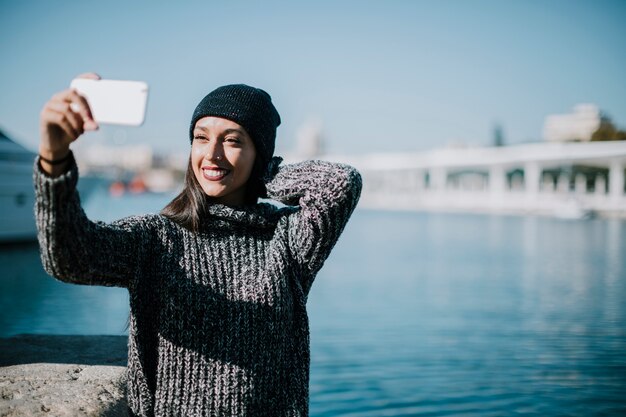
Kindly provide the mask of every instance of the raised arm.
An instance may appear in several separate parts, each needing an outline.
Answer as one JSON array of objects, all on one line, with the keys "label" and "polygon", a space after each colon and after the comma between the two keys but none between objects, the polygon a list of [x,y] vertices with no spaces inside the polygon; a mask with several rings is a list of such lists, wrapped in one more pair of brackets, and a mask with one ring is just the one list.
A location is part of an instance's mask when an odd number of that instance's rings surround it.
[{"label": "raised arm", "polygon": [[[44,106],[40,115],[40,133],[39,156],[34,167],[34,180],[36,192],[36,219],[43,265],[47,272],[64,281],[87,284],[126,286],[140,260],[143,248],[139,244],[141,224],[138,218],[131,218],[109,225],[89,221],[82,210],[76,188],[78,172],[70,147],[86,130],[97,130],[98,126],[93,119],[87,101],[74,90],[68,89],[55,94]],[[97,74],[90,73],[79,76],[83,78],[100,79]]]},{"label": "raised arm", "polygon": [[276,174],[266,185],[269,197],[287,205],[300,206],[300,211],[294,214],[289,233],[291,246],[294,254],[306,276],[306,280],[303,284],[305,292],[309,291],[312,281],[333,248],[343,230],[359,199],[362,185],[360,173],[355,169],[348,165],[315,160],[280,166]]}]

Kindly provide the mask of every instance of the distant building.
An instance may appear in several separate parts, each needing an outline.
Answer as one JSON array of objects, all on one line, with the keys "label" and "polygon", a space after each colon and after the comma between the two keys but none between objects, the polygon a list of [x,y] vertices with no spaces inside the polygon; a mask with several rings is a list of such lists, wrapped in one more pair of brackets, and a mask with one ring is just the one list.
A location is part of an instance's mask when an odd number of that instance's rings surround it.
[{"label": "distant building", "polygon": [[75,152],[78,156],[77,161],[82,172],[104,172],[112,170],[119,170],[133,172],[141,172],[149,170],[152,166],[153,156],[152,148],[148,145],[142,144],[138,145],[108,146],[93,144],[94,145],[76,147]]},{"label": "distant building", "polygon": [[324,153],[324,141],[322,133],[322,122],[318,119],[312,119],[301,125],[296,134],[297,143],[296,152],[296,156],[303,159],[309,159],[318,157]]},{"label": "distant building", "polygon": [[498,147],[506,145],[505,144],[503,128],[499,123],[495,125],[493,131],[493,146],[494,146]]},{"label": "distant building", "polygon": [[550,115],[546,117],[543,129],[543,137],[545,141],[552,142],[579,141],[590,141],[594,132],[600,128],[601,124],[608,120],[603,117],[598,107],[593,104],[580,104],[575,106],[572,113],[568,114]]}]

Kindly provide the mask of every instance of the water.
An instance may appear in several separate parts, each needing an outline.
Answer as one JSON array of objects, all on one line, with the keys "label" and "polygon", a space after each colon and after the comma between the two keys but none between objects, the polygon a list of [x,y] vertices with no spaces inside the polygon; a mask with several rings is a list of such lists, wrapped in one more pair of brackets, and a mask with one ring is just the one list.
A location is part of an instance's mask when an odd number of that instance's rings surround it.
[{"label": "water", "polygon": [[[506,416],[510,415],[591,416],[626,414],[626,256],[626,222],[618,220],[566,221],[547,218],[357,211],[329,260],[319,274],[309,298],[311,329],[311,416]],[[18,245],[0,249],[0,336],[22,333],[83,334],[124,334],[128,311],[126,290],[72,285],[57,282],[42,272],[36,245]],[[84,207],[92,218],[111,220],[127,214],[158,210],[169,198],[161,196],[127,197],[114,201],[95,191]]]}]

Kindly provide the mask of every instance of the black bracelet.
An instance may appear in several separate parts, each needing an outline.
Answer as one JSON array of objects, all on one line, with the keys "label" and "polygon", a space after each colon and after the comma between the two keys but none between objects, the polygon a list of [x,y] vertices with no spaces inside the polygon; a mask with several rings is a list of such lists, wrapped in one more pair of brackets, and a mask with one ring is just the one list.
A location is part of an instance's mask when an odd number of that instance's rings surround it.
[{"label": "black bracelet", "polygon": [[44,156],[39,155],[40,160],[41,160],[51,165],[58,165],[63,163],[69,160],[72,156],[72,152],[71,151],[64,157],[59,159],[53,160],[48,159],[43,157]]}]

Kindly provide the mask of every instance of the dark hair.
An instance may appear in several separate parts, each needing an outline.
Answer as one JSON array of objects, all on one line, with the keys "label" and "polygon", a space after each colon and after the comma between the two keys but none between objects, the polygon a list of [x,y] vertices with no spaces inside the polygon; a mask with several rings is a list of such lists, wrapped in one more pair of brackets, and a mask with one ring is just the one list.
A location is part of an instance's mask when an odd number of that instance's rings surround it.
[{"label": "dark hair", "polygon": [[[202,219],[207,213],[207,209],[211,204],[215,204],[212,198],[206,195],[196,178],[193,169],[190,155],[185,176],[183,190],[169,203],[161,210],[161,214],[174,222],[187,229],[194,232],[198,232],[202,223]],[[259,158],[255,158],[254,164],[250,176],[246,184],[245,205],[253,205],[257,203],[259,198],[267,197],[267,192],[263,180],[263,171],[262,162]]]}]

